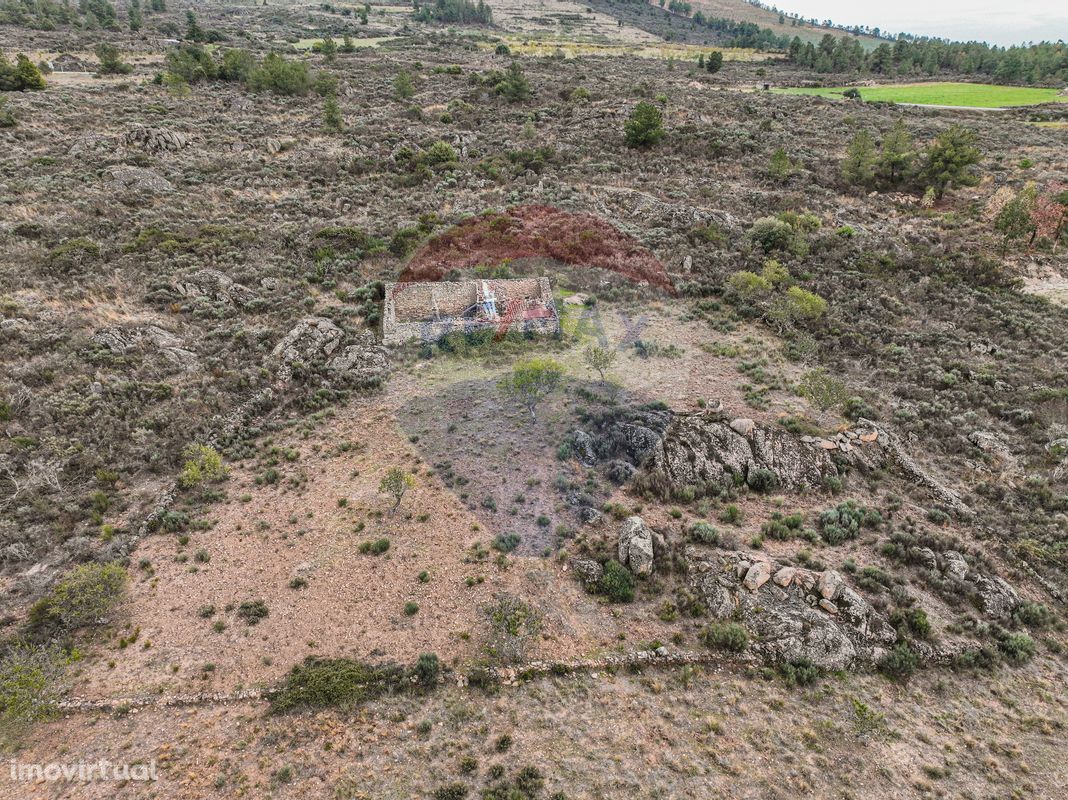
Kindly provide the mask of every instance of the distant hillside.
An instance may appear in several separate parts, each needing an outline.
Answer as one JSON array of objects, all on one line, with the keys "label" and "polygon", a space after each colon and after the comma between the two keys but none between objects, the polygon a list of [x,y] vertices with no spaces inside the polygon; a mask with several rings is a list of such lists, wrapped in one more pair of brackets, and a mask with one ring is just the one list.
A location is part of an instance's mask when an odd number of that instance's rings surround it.
[{"label": "distant hillside", "polygon": [[[863,35],[857,36],[850,31],[840,28],[829,28],[822,26],[814,26],[809,22],[801,20],[793,20],[787,15],[754,5],[744,0],[688,0],[694,12],[700,11],[707,17],[718,17],[753,23],[763,28],[769,28],[775,33],[781,35],[798,36],[805,42],[811,41],[817,42],[828,32],[836,36],[849,35],[859,39],[867,49],[874,48],[881,40],[873,36]],[[660,5],[659,0],[649,0],[655,5]]]}]

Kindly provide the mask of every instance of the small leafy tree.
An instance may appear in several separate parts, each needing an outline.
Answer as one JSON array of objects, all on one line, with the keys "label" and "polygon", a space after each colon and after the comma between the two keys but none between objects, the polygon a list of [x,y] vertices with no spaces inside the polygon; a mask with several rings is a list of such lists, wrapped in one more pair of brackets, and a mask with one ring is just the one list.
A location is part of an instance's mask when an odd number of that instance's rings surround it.
[{"label": "small leafy tree", "polygon": [[394,501],[390,514],[394,513],[399,506],[409,489],[415,486],[414,476],[397,467],[389,469],[380,482],[379,487],[379,492],[393,497]]},{"label": "small leafy tree", "polygon": [[17,743],[22,734],[32,723],[53,716],[61,693],[60,683],[66,659],[61,647],[54,644],[45,645],[22,642],[16,642],[8,646],[0,659],[0,746],[7,748]]},{"label": "small leafy tree", "polygon": [[205,482],[212,482],[221,480],[226,477],[227,471],[222,463],[221,456],[211,445],[193,444],[186,447],[183,453],[184,462],[178,479],[179,487],[186,489],[193,488]]},{"label": "small leafy tree", "polygon": [[822,414],[844,403],[849,397],[848,390],[843,382],[822,368],[818,368],[810,371],[803,376],[799,385],[799,392],[817,407]]},{"label": "small leafy tree", "polygon": [[648,148],[658,143],[663,137],[665,133],[662,112],[654,105],[645,101],[641,101],[633,109],[624,125],[624,132],[626,144],[633,148]]},{"label": "small leafy tree", "polygon": [[588,368],[598,373],[601,381],[605,381],[605,373],[615,362],[617,355],[615,351],[595,345],[591,345],[585,349],[583,356],[584,362]]},{"label": "small leafy tree", "polygon": [[128,74],[132,71],[133,67],[129,64],[122,61],[120,52],[118,48],[112,44],[105,42],[101,42],[95,49],[95,53],[100,63],[98,71],[100,75],[115,75]]},{"label": "small leafy tree", "polygon": [[537,421],[535,410],[538,403],[558,388],[564,375],[564,367],[551,358],[540,358],[540,357],[517,363],[510,374],[499,381],[499,387],[507,394],[515,398],[527,408],[533,421]]}]

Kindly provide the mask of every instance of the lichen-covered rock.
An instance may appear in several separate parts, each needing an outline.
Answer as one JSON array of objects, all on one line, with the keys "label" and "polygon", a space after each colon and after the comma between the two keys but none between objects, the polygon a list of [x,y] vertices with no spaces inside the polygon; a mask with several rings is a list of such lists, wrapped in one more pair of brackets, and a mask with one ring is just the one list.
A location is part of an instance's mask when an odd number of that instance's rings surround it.
[{"label": "lichen-covered rock", "polygon": [[579,430],[573,432],[571,436],[571,441],[575,454],[584,466],[593,466],[597,460],[593,438],[584,431]]},{"label": "lichen-covered rock", "polygon": [[90,338],[93,342],[115,353],[124,354],[138,349],[155,352],[180,369],[191,370],[195,368],[198,362],[196,354],[182,346],[183,342],[178,336],[155,325],[143,326],[113,326],[99,330]]},{"label": "lichen-covered rock", "polygon": [[153,170],[127,165],[119,165],[108,168],[105,173],[109,179],[112,188],[116,190],[128,190],[148,194],[161,194],[168,193],[174,190],[174,186],[166,179]]},{"label": "lichen-covered rock", "polygon": [[625,520],[620,528],[618,547],[618,560],[635,575],[643,576],[651,573],[653,569],[654,555],[653,533],[639,516],[632,516]]},{"label": "lichen-covered rock", "polygon": [[291,329],[275,347],[271,355],[273,360],[280,364],[280,370],[287,378],[293,366],[319,363],[331,356],[339,346],[344,337],[343,331],[329,319],[321,317],[308,317],[299,321],[295,327]]},{"label": "lichen-covered rock", "polygon": [[189,145],[189,139],[185,134],[160,128],[136,125],[127,132],[124,137],[124,145],[138,145],[146,149],[154,151],[177,151]]},{"label": "lichen-covered rock", "polygon": [[676,415],[652,453],[648,471],[656,483],[674,490],[733,482],[735,475],[744,480],[755,470],[768,470],[774,474],[780,486],[786,489],[796,490],[821,486],[826,477],[836,475],[837,471],[828,452],[784,430],[753,426],[747,436],[740,433],[719,415],[706,412]]},{"label": "lichen-covered rock", "polygon": [[753,650],[774,663],[805,659],[826,669],[868,668],[874,665],[897,640],[897,634],[885,619],[837,573],[813,573],[807,570],[780,566],[766,559],[751,560],[738,553],[710,554],[691,547],[686,552],[690,584],[712,617],[737,619],[754,634]]},{"label": "lichen-covered rock", "polygon": [[982,610],[988,617],[1001,620],[1008,618],[1020,604],[1020,598],[1015,589],[1003,579],[997,576],[977,575],[973,579]]},{"label": "lichen-covered rock", "polygon": [[212,269],[203,269],[175,282],[175,289],[181,296],[189,298],[203,297],[213,301],[243,306],[256,300],[257,296],[254,291],[238,283],[222,272]]},{"label": "lichen-covered rock", "polygon": [[966,578],[969,571],[967,563],[962,554],[956,551],[949,550],[943,554],[944,566],[944,573],[947,577],[959,582],[963,582]]},{"label": "lichen-covered rock", "polygon": [[603,566],[598,562],[591,559],[575,559],[570,562],[575,574],[586,590],[592,592],[596,591],[604,573]]},{"label": "lichen-covered rock", "polygon": [[361,331],[355,338],[354,343],[348,345],[328,362],[327,369],[340,374],[350,383],[365,388],[377,387],[384,383],[390,372],[390,368],[387,349],[375,341],[374,335],[369,331]]}]

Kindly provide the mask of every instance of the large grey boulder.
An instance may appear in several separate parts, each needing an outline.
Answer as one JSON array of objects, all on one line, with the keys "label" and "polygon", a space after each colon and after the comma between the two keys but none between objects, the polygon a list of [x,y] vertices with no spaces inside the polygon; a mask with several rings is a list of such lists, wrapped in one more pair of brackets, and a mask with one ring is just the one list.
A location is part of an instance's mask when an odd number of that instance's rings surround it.
[{"label": "large grey boulder", "polygon": [[136,192],[148,194],[160,194],[172,192],[175,188],[168,180],[152,170],[139,167],[124,165],[120,165],[107,168],[105,172],[113,189],[118,190],[130,190]]},{"label": "large grey boulder", "polygon": [[878,612],[836,572],[817,573],[802,568],[781,566],[764,557],[752,558],[739,553],[710,554],[689,547],[686,552],[690,583],[713,619],[737,619],[754,634],[752,648],[758,654],[776,663],[806,659],[825,669],[835,670],[873,667],[897,640],[896,632]]},{"label": "large grey boulder", "polygon": [[633,516],[626,519],[621,526],[618,544],[618,560],[635,575],[643,576],[651,573],[653,569],[654,556],[653,533],[639,516]]},{"label": "large grey boulder", "polygon": [[1019,596],[1015,589],[1003,579],[997,576],[975,575],[974,581],[978,599],[984,613],[991,618],[1001,620],[1008,618],[1020,604]]},{"label": "large grey boulder", "polygon": [[348,383],[367,388],[376,387],[382,384],[389,375],[390,368],[387,349],[378,343],[370,331],[362,331],[355,336],[352,344],[347,345],[327,363],[327,368],[345,378]]},{"label": "large grey boulder", "polygon": [[175,289],[181,296],[192,299],[202,297],[213,301],[243,306],[257,299],[256,293],[247,287],[236,282],[226,274],[214,269],[202,269],[186,277],[178,279],[175,283]]},{"label": "large grey boulder", "polygon": [[189,139],[185,134],[160,128],[136,125],[125,134],[123,142],[127,145],[137,145],[151,151],[177,151],[189,145]]},{"label": "large grey boulder", "polygon": [[837,471],[827,450],[813,443],[803,442],[788,431],[753,425],[731,424],[717,414],[705,412],[676,415],[652,453],[648,471],[662,482],[674,489],[727,483],[737,476],[744,480],[755,470],[768,470],[774,474],[782,488],[792,490],[820,487],[826,477],[836,475]]},{"label": "large grey boulder", "polygon": [[284,367],[290,367],[321,362],[333,354],[340,344],[344,337],[343,331],[329,319],[322,317],[306,317],[298,322],[279,342],[271,353],[272,358]]}]

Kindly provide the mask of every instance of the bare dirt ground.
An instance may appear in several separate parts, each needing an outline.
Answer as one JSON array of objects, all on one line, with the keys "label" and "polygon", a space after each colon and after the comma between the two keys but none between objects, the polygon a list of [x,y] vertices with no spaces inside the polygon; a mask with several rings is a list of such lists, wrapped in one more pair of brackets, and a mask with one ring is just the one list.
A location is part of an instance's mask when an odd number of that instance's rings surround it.
[{"label": "bare dirt ground", "polygon": [[[1068,711],[1062,689],[1066,678],[1063,664],[1042,658],[1022,672],[982,678],[924,675],[902,688],[876,677],[842,676],[808,689],[794,689],[728,668],[613,675],[606,673],[540,680],[490,696],[476,690],[444,689],[427,698],[389,697],[351,713],[330,712],[291,717],[266,717],[264,704],[164,710],[58,721],[43,726],[20,760],[76,760],[156,761],[160,779],[149,787],[135,782],[78,786],[14,785],[0,771],[0,797],[21,800],[52,800],[56,798],[173,798],[230,797],[396,799],[425,796],[441,786],[458,782],[473,791],[500,783],[491,777],[499,764],[508,779],[527,764],[541,768],[546,792],[583,800],[722,797],[743,800],[784,800],[795,797],[828,798],[1058,797],[1064,778],[1062,746]],[[501,736],[511,737],[502,751]]]}]

